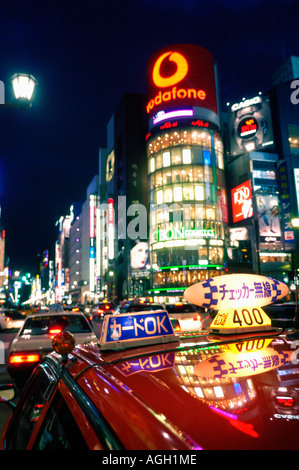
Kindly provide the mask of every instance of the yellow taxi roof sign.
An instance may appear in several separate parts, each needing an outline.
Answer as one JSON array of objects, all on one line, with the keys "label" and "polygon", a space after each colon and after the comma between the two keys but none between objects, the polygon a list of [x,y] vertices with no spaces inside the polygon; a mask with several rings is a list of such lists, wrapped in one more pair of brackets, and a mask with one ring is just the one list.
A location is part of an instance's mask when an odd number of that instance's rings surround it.
[{"label": "yellow taxi roof sign", "polygon": [[196,305],[216,310],[220,310],[232,308],[251,307],[262,307],[282,298],[287,295],[289,290],[287,285],[277,280],[264,276],[252,274],[243,274],[231,274],[215,277],[193,285],[185,290],[184,297],[187,301]]},{"label": "yellow taxi roof sign", "polygon": [[246,308],[242,307],[243,308],[234,308],[218,311],[218,312],[211,325],[207,330],[212,333],[219,334],[232,334],[245,333],[249,331],[254,332],[272,330],[271,320],[261,307],[250,307]]}]

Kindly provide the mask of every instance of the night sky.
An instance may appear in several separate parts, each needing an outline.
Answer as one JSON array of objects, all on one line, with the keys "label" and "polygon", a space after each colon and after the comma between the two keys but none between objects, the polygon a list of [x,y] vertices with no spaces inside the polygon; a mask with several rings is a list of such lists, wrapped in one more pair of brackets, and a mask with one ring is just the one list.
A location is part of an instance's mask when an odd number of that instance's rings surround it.
[{"label": "night sky", "polygon": [[179,43],[191,43],[205,47],[211,51],[217,63],[222,109],[227,101],[233,102],[270,90],[272,72],[291,55],[299,56],[299,28],[298,1],[252,0],[248,1],[210,0],[139,0],[79,1],[75,2],[0,0],[0,35],[1,41],[0,78],[6,85],[6,103],[12,101],[10,78],[17,70],[33,74],[38,81],[32,108],[25,110],[0,108],[0,185],[1,225],[6,231],[6,256],[12,269],[35,270],[38,253],[45,248],[53,249],[57,230],[55,224],[59,217],[68,213],[72,201],[85,201],[87,187],[98,170],[98,148],[106,145],[106,125],[125,92],[147,93],[146,66],[150,55],[162,47]]}]

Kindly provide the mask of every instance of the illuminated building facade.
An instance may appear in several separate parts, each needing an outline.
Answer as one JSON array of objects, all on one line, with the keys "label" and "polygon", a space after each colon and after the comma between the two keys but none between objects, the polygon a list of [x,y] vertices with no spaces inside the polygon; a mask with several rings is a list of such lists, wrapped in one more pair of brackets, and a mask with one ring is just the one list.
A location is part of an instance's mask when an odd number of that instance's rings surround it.
[{"label": "illuminated building facade", "polygon": [[170,297],[181,297],[185,288],[189,285],[224,272],[224,253],[225,227],[227,223],[227,211],[224,166],[223,142],[220,136],[214,60],[209,51],[198,46],[188,45],[176,45],[159,51],[150,58],[149,65],[149,98],[146,109],[149,120],[149,127],[147,135],[147,155],[150,209],[149,220],[149,237],[150,263],[152,270],[152,284],[150,292],[153,296],[165,300]]},{"label": "illuminated building facade", "polygon": [[[118,301],[124,298],[147,295],[150,272],[146,263],[135,263],[135,249],[139,254],[139,247],[147,246],[145,251],[147,254],[148,239],[146,210],[147,204],[147,184],[145,139],[146,127],[146,120],[144,111],[146,96],[135,93],[125,93],[107,125],[107,147],[100,150],[99,161],[99,196],[96,209],[96,243],[96,272],[99,291],[99,296],[111,300]],[[138,224],[138,213],[144,208],[145,215],[143,223]]]},{"label": "illuminated building facade", "polygon": [[288,283],[293,289],[294,269],[299,267],[298,246],[298,232],[292,225],[292,219],[298,217],[298,182],[299,128],[298,107],[293,99],[294,80],[298,74],[292,64],[296,58],[291,58],[273,74],[274,85],[268,93],[255,96],[229,105],[228,115],[229,145],[226,162],[226,167],[230,176],[228,180],[228,192],[232,215],[230,233],[230,245],[227,250],[228,256],[227,265],[230,272],[252,271],[270,276]]}]

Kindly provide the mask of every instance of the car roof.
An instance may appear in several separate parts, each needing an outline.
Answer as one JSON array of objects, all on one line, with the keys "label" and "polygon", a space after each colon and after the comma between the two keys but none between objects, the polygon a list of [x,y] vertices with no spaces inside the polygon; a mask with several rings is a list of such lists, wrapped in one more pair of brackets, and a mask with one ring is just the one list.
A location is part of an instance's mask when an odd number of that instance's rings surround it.
[{"label": "car roof", "polygon": [[80,311],[58,310],[60,311],[46,311],[48,312],[43,311],[38,313],[33,313],[29,314],[26,318],[43,317],[50,317],[59,315],[64,316],[70,316],[79,315],[84,317],[84,314]]},{"label": "car roof", "polygon": [[[206,334],[182,335],[176,342],[105,352],[98,344],[78,345],[72,353],[76,360],[69,367],[69,373],[92,399],[100,411],[112,411],[114,398],[120,408],[124,407],[140,419],[148,422],[142,426],[141,435],[146,426],[157,426],[162,433],[168,433],[179,448],[228,449],[248,448],[253,449],[287,448],[292,443],[298,449],[294,436],[299,429],[297,415],[299,400],[298,392],[299,370],[291,361],[291,343],[272,333],[257,333],[251,336],[237,335],[222,340]],[[296,404],[294,408],[288,407],[289,397],[293,397]],[[121,425],[129,426],[129,418],[125,416]],[[129,438],[122,434],[125,446],[129,445]],[[107,394],[97,393],[103,384]],[[163,423],[170,423],[168,429]],[[163,416],[162,424],[159,416]]]}]

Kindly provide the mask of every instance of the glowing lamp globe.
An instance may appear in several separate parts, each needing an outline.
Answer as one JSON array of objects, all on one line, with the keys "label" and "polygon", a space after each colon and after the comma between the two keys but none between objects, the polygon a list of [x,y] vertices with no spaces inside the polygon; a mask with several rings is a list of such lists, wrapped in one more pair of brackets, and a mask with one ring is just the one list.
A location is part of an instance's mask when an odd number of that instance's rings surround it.
[{"label": "glowing lamp globe", "polygon": [[12,83],[15,96],[16,99],[24,99],[30,101],[31,99],[37,82],[35,78],[31,75],[27,74],[18,73],[13,75],[12,79]]}]

